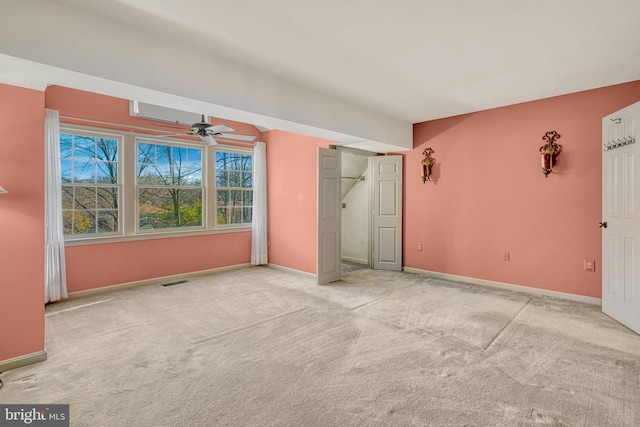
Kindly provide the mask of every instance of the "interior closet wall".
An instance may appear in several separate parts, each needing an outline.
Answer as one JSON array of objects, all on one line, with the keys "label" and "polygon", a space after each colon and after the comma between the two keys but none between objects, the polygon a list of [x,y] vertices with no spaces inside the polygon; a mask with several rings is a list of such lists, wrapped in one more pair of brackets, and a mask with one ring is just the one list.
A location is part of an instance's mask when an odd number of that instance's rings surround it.
[{"label": "interior closet wall", "polygon": [[[343,205],[341,229],[342,235],[342,260],[368,265],[369,260],[370,218],[370,181],[368,175],[368,157],[349,153],[342,153],[342,201]],[[356,179],[364,175],[365,180]]]}]

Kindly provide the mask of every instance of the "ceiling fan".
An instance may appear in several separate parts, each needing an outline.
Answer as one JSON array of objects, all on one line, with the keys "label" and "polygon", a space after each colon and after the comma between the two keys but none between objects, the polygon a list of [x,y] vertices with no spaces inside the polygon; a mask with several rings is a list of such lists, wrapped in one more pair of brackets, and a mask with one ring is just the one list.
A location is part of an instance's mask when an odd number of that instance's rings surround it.
[{"label": "ceiling fan", "polygon": [[[190,128],[184,133],[176,133],[165,135],[161,135],[161,137],[166,137],[183,135],[198,136],[206,145],[211,146],[217,145],[216,137],[217,138],[233,141],[252,142],[255,140],[255,136],[230,133],[234,131],[234,129],[224,124],[213,125],[205,120],[205,115],[202,115],[202,121],[192,124]],[[159,126],[175,127],[169,125],[157,124]]]}]

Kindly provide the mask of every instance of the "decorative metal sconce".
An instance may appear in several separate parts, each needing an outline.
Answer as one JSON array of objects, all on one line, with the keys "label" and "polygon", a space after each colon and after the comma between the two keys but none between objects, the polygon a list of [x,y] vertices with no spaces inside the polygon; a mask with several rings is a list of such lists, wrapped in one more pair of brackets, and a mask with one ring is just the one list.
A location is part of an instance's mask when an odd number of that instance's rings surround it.
[{"label": "decorative metal sconce", "polygon": [[430,156],[435,152],[432,148],[428,147],[422,152],[425,157],[421,162],[421,175],[423,183],[426,183],[426,181],[431,181],[430,177],[432,172],[432,168],[436,161],[436,159]]},{"label": "decorative metal sconce", "polygon": [[547,142],[546,144],[539,148],[541,155],[542,171],[547,178],[548,174],[552,172],[552,169],[556,162],[556,158],[560,153],[562,149],[561,145],[554,142],[562,136],[555,131],[549,131],[541,138]]}]

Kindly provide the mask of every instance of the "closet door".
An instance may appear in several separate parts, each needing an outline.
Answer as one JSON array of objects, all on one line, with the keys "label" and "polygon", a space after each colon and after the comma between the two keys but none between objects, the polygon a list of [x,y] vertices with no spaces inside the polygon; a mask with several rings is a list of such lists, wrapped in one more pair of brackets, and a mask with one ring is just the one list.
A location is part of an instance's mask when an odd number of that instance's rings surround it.
[{"label": "closet door", "polygon": [[340,280],[341,276],[341,159],[339,151],[331,149],[319,148],[318,155],[318,178],[317,201],[317,284],[323,284]]},{"label": "closet door", "polygon": [[373,269],[402,271],[402,158],[402,156],[378,156],[372,158],[373,184]]}]

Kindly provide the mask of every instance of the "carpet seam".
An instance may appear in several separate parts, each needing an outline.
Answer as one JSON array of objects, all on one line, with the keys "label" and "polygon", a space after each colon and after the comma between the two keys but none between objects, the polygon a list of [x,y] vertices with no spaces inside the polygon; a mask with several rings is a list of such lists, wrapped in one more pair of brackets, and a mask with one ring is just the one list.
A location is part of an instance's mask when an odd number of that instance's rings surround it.
[{"label": "carpet seam", "polygon": [[407,327],[384,318],[374,315],[366,315],[367,317],[396,328],[400,330],[415,334],[419,336],[427,336],[435,339],[440,340],[452,345],[457,346],[468,351],[478,352],[482,352],[485,350],[481,347],[477,347],[467,343],[455,337],[448,335],[439,335],[425,330]]},{"label": "carpet seam", "polygon": [[191,343],[197,345],[222,337],[253,328],[262,325],[271,321],[279,319],[287,316],[292,315],[307,309],[309,307],[303,307],[298,309],[285,312],[268,318],[235,328],[233,328],[211,336],[192,341]]},{"label": "carpet seam", "polygon": [[351,311],[355,311],[368,306],[375,303],[396,293],[407,289],[414,286],[414,284],[411,284],[407,286],[400,289],[394,290],[393,290],[387,294],[375,299],[368,302],[352,308],[350,308]]},{"label": "carpet seam", "polygon": [[520,314],[529,304],[533,298],[529,298],[519,311],[513,316],[510,320],[496,335],[487,346],[482,349],[486,352],[493,344],[498,338],[513,322]]}]

